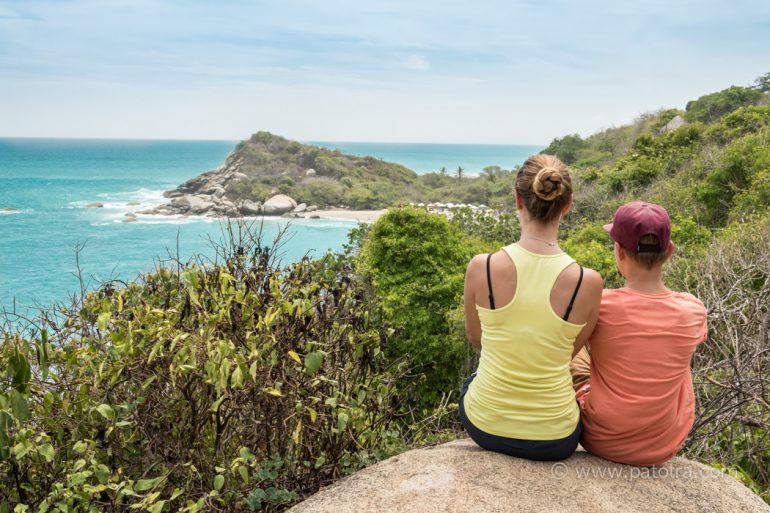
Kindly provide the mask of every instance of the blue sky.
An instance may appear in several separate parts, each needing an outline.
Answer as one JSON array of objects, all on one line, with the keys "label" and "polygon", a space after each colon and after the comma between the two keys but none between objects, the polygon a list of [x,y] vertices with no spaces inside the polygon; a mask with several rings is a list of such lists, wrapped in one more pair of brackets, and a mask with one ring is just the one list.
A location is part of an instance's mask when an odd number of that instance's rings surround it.
[{"label": "blue sky", "polygon": [[643,112],[664,107],[683,107],[688,100],[735,84],[746,85],[770,70],[770,3],[765,0],[701,1],[453,1],[328,1],[65,0],[0,0],[0,136],[242,139],[260,129],[302,140],[540,144],[570,132],[588,133],[630,121]]}]

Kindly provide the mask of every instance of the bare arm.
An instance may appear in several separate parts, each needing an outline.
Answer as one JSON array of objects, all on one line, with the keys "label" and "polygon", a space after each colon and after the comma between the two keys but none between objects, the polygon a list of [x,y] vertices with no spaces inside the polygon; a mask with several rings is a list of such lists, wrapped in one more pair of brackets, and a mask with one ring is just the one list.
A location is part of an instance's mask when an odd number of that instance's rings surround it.
[{"label": "bare arm", "polygon": [[478,348],[481,348],[481,327],[480,322],[476,308],[476,301],[475,292],[478,288],[479,273],[483,264],[483,255],[477,255],[469,262],[465,276],[463,302],[464,300],[465,328],[466,335],[471,345]]},{"label": "bare arm", "polygon": [[586,268],[585,273],[584,285],[579,292],[577,300],[584,304],[590,305],[586,324],[577,337],[575,341],[572,355],[573,359],[584,346],[589,339],[594,330],[598,319],[603,287],[603,280],[597,272]]}]

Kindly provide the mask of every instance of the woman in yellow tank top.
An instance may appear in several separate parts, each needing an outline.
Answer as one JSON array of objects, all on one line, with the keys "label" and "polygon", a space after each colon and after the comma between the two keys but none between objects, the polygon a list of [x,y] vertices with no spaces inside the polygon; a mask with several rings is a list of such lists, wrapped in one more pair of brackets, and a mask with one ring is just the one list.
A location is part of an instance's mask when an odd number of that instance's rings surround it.
[{"label": "woman in yellow tank top", "polygon": [[481,349],[478,370],[464,383],[460,399],[460,417],[472,440],[486,449],[535,460],[559,460],[569,457],[577,447],[582,426],[570,376],[570,360],[583,346],[594,327],[598,316],[603,280],[595,271],[583,268],[559,248],[557,239],[561,218],[572,207],[572,185],[568,168],[556,156],[538,155],[529,158],[518,171],[514,191],[521,230],[520,240],[490,255],[478,255],[471,260],[466,273],[464,295],[466,333],[471,343]]}]

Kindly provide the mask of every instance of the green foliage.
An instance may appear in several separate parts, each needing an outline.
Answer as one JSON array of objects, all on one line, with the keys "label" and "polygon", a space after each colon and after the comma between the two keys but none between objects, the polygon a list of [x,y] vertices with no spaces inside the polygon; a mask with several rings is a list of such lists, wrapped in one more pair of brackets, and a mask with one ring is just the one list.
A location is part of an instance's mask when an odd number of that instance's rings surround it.
[{"label": "green foliage", "polygon": [[126,511],[130,509],[188,511],[273,511],[317,490],[319,486],[403,448],[394,384],[403,369],[384,358],[389,329],[365,282],[360,282],[344,258],[306,259],[283,270],[271,266],[273,258],[258,241],[236,241],[222,256],[221,266],[189,265],[172,270],[160,268],[119,290],[110,285],[88,294],[82,307],[69,313],[50,338],[45,330],[34,340],[6,334],[0,347],[0,485],[1,494],[12,504],[24,505],[35,511]]},{"label": "green foliage", "polygon": [[605,279],[605,288],[616,288],[623,285],[623,280],[617,269],[614,254],[614,244],[612,240],[603,228],[603,224],[587,224],[570,234],[560,245],[564,251],[574,258],[581,265],[597,271]]},{"label": "green foliage", "polygon": [[758,90],[762,92],[770,92],[770,73],[766,73],[755,80],[753,87]]},{"label": "green foliage", "polygon": [[[359,157],[295,142],[264,132],[259,132],[246,141],[242,142],[228,158],[227,163],[237,162],[239,171],[246,174],[248,178],[228,185],[228,195],[234,199],[248,199],[263,201],[275,191],[290,195],[298,201],[325,207],[342,205],[357,209],[377,209],[400,205],[409,202],[442,202],[488,204],[506,199],[512,189],[514,173],[492,165],[481,177],[469,177],[463,167],[458,167],[454,176],[449,176],[445,168],[442,172],[418,175],[405,167],[370,157]],[[315,169],[316,175],[306,175],[306,170]]]},{"label": "green foliage", "polygon": [[552,141],[549,146],[544,149],[541,154],[555,155],[563,162],[569,166],[578,160],[581,150],[585,148],[588,144],[577,134],[573,134],[557,138]]},{"label": "green foliage", "polygon": [[732,86],[724,90],[706,95],[687,103],[685,117],[688,121],[709,123],[713,122],[722,116],[731,112],[739,108],[755,104],[765,95],[759,90],[746,87]]},{"label": "green foliage", "polygon": [[706,218],[711,223],[719,225],[725,222],[728,218],[736,195],[740,195],[740,214],[744,215],[758,210],[761,211],[767,208],[767,195],[766,174],[770,167],[770,144],[768,144],[768,131],[765,129],[758,133],[746,135],[734,141],[725,148],[721,154],[717,165],[706,177],[697,191],[697,196],[706,210]]},{"label": "green foliage", "polygon": [[712,462],[743,482],[770,502],[770,447],[767,428],[770,424],[770,405],[762,398],[769,388],[767,378],[770,374],[770,360],[767,356],[767,322],[770,317],[770,216],[757,214],[742,221],[736,221],[719,231],[697,258],[680,258],[675,261],[668,276],[674,286],[692,292],[704,302],[709,312],[709,339],[695,354],[693,369],[696,398],[696,422],[685,449],[689,456]]},{"label": "green foliage", "polygon": [[390,210],[373,225],[362,251],[362,264],[371,275],[376,292],[390,320],[399,329],[389,347],[391,357],[408,357],[415,370],[424,374],[427,378],[416,386],[412,380],[402,393],[417,393],[424,405],[435,405],[442,394],[452,392],[459,384],[459,372],[464,362],[466,341],[453,337],[446,313],[458,304],[462,295],[464,272],[468,262],[476,252],[459,230],[443,216],[428,213],[420,209],[407,207]]},{"label": "green foliage", "polygon": [[517,217],[508,213],[495,214],[482,211],[476,211],[466,208],[454,210],[450,223],[455,226],[470,239],[479,241],[476,246],[480,247],[485,246],[487,250],[495,250],[518,239],[520,235],[520,228]]}]

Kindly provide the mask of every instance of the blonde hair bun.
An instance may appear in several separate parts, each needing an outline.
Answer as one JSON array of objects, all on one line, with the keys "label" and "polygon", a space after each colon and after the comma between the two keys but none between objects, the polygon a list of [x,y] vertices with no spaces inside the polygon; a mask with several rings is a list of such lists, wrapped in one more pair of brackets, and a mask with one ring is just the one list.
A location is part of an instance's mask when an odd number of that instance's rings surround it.
[{"label": "blonde hair bun", "polygon": [[533,191],[537,197],[545,201],[552,201],[559,197],[564,193],[565,189],[561,173],[556,169],[547,165],[541,169],[537,174],[532,185]]}]

